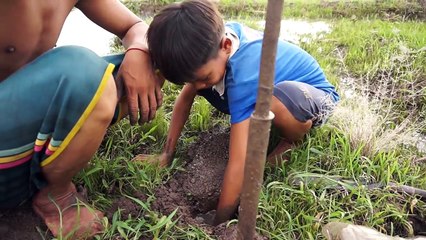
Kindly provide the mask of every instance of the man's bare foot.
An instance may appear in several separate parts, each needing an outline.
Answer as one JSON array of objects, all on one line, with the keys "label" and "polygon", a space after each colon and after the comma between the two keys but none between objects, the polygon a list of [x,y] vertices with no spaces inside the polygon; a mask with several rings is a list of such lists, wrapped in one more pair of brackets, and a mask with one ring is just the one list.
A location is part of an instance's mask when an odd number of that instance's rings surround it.
[{"label": "man's bare foot", "polygon": [[36,194],[33,199],[33,210],[42,218],[49,229],[55,237],[61,237],[65,239],[87,239],[93,237],[93,236],[102,232],[103,226],[101,222],[103,215],[100,211],[95,210],[91,208],[81,200],[82,198],[77,192],[74,184],[71,183],[67,189],[62,195],[55,197],[49,196],[47,190],[43,189]]},{"label": "man's bare foot", "polygon": [[294,143],[291,143],[283,139],[278,144],[274,149],[267,157],[267,162],[272,165],[281,165],[282,162],[284,162],[288,161],[290,156],[289,157],[288,151],[292,149],[295,145]]}]

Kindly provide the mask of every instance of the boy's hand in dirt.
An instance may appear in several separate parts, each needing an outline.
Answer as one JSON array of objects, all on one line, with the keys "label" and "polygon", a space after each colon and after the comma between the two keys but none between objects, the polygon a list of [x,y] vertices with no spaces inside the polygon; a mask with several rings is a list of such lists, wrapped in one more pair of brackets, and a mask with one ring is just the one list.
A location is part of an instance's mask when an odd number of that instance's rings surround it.
[{"label": "boy's hand in dirt", "polygon": [[238,207],[238,203],[236,203],[233,205],[228,207],[220,208],[217,209],[213,221],[213,225],[216,226],[231,219],[233,217],[234,217],[237,211]]},{"label": "boy's hand in dirt", "polygon": [[170,163],[172,159],[167,156],[167,155],[163,153],[164,154],[140,154],[136,156],[132,159],[132,161],[136,161],[147,162],[153,164],[158,164],[159,167],[164,168],[170,165]]},{"label": "boy's hand in dirt", "polygon": [[216,210],[212,210],[208,212],[203,214],[204,213],[199,214],[196,216],[196,220],[201,223],[209,225],[213,225],[214,223],[214,219],[216,214]]}]

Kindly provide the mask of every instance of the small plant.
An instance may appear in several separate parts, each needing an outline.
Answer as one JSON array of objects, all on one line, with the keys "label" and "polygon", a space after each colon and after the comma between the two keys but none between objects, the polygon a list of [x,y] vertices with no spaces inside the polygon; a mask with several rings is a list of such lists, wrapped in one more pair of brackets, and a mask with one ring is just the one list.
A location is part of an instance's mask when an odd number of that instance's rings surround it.
[{"label": "small plant", "polygon": [[191,130],[192,129],[198,131],[206,131],[211,126],[212,108],[208,102],[203,98],[199,98],[198,96],[194,102],[189,120]]}]

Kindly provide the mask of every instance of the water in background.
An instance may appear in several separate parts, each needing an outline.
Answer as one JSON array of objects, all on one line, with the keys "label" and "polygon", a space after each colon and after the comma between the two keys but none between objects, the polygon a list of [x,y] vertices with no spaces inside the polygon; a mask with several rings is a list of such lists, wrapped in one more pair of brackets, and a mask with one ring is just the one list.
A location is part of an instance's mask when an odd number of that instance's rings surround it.
[{"label": "water in background", "polygon": [[[324,34],[330,33],[332,29],[331,28],[330,24],[320,21],[311,22],[300,20],[294,20],[291,19],[287,20],[281,20],[280,36],[282,39],[298,44],[301,42],[309,42],[316,39],[322,38]],[[259,21],[258,24],[263,30],[265,26],[265,21]]]},{"label": "water in background", "polygon": [[110,45],[114,36],[114,35],[95,24],[90,20],[78,9],[74,9],[69,15],[66,20],[63,27],[62,31],[57,42],[57,46],[72,45],[77,45],[86,47],[94,51],[99,55],[105,55],[110,53]]}]

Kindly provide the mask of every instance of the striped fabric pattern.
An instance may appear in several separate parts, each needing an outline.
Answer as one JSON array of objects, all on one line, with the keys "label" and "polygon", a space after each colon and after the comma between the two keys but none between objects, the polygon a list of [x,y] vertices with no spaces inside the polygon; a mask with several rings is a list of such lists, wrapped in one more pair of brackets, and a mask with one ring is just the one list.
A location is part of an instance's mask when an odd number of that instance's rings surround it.
[{"label": "striped fabric pattern", "polygon": [[120,64],[125,54],[112,55],[103,59],[88,49],[76,46],[65,46],[52,49],[10,76],[0,83],[0,126],[0,185],[0,209],[13,207],[32,196],[37,190],[46,186],[48,182],[44,179],[42,168],[55,161],[62,152],[67,148],[90,115],[98,102],[108,81],[114,72],[114,63]]},{"label": "striped fabric pattern", "polygon": [[34,143],[30,143],[23,146],[17,148],[6,150],[0,151],[0,169],[5,169],[14,167],[23,164],[31,159],[32,155],[34,151]]},{"label": "striped fabric pattern", "polygon": [[62,141],[51,140],[51,134],[45,134],[39,133],[35,142],[36,143],[30,143],[18,148],[7,150],[0,151],[0,169],[6,169],[14,167],[23,164],[31,159],[34,153],[39,153],[43,151],[46,157],[50,156],[58,149],[62,142]]}]

